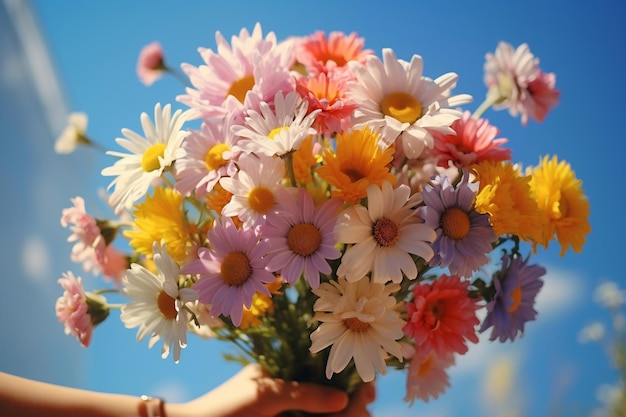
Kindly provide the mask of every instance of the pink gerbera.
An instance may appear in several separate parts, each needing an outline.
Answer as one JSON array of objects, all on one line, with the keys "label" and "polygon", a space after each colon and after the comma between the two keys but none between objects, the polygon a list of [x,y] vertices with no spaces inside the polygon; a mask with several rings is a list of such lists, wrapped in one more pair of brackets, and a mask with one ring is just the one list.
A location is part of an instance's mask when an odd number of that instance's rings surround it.
[{"label": "pink gerbera", "polygon": [[438,166],[448,168],[451,162],[455,167],[467,168],[473,164],[487,160],[494,161],[503,161],[511,159],[511,149],[500,147],[509,141],[505,138],[496,138],[500,131],[485,119],[474,119],[469,111],[465,111],[462,118],[455,121],[451,126],[455,133],[450,135],[439,132],[432,132],[435,139],[434,153],[438,159]]},{"label": "pink gerbera", "polygon": [[239,36],[233,36],[230,45],[220,32],[216,33],[217,52],[206,48],[200,48],[199,52],[205,64],[199,67],[184,63],[180,68],[188,75],[193,88],[187,88],[185,95],[179,95],[176,99],[195,110],[194,116],[206,118],[223,117],[230,112],[242,112],[248,91],[256,92],[259,101],[271,102],[277,91],[294,91],[293,81],[290,71],[293,60],[290,43],[278,44],[273,31],[263,37],[261,25],[257,23],[250,34],[245,28],[240,31]]},{"label": "pink gerbera", "polygon": [[360,62],[364,62],[366,57],[373,54],[373,50],[363,49],[365,41],[354,32],[348,35],[342,32],[336,31],[331,32],[328,36],[322,31],[316,31],[312,35],[302,38],[298,44],[296,51],[297,60],[303,65],[309,74],[316,75],[323,73],[337,72],[338,74],[342,74],[342,78],[353,78],[346,63],[353,60]]},{"label": "pink gerbera", "polygon": [[144,85],[149,86],[161,77],[163,73],[166,69],[163,50],[159,42],[155,41],[143,47],[140,53],[137,64],[137,74],[140,80]]},{"label": "pink gerbera", "polygon": [[555,88],[556,81],[556,77],[554,73],[547,73],[540,71],[536,78],[528,83],[527,89],[527,93],[522,100],[522,105],[526,114],[522,114],[523,121],[527,116],[539,122],[543,122],[548,112],[559,103],[560,91]]},{"label": "pink gerbera", "polygon": [[214,316],[224,315],[229,316],[235,326],[240,326],[242,319],[244,307],[251,308],[253,294],[259,292],[271,298],[270,290],[263,284],[272,283],[275,279],[274,275],[265,268],[265,262],[262,258],[269,250],[269,245],[258,238],[255,229],[244,230],[237,229],[231,219],[222,217],[208,233],[207,239],[211,244],[211,248],[199,248],[198,253],[199,259],[185,266],[180,273],[187,274],[199,274],[200,278],[194,286],[198,293],[200,302],[211,305],[211,311]]},{"label": "pink gerbera", "polygon": [[475,326],[480,324],[475,311],[480,308],[477,298],[471,298],[468,293],[469,281],[463,281],[457,276],[442,275],[430,283],[424,283],[414,286],[412,293],[413,297],[407,306],[407,323],[403,329],[407,336],[414,339],[418,354],[425,354],[432,351],[440,358],[444,358],[451,353],[463,354],[467,352],[466,342],[478,343]]},{"label": "pink gerbera", "polygon": [[101,231],[96,219],[86,212],[84,199],[79,196],[71,199],[73,207],[63,209],[60,221],[62,227],[68,227],[72,233],[67,240],[69,242],[76,242],[72,248],[71,259],[73,262],[82,263],[84,270],[96,274],[101,271],[98,259],[105,258],[106,245],[105,240],[101,235]]},{"label": "pink gerbera", "polygon": [[449,378],[446,371],[450,367],[455,364],[454,355],[450,353],[441,359],[432,351],[424,355],[420,354],[414,355],[409,364],[407,375],[406,388],[407,392],[404,401],[408,402],[412,405],[417,397],[425,402],[429,401],[430,397],[437,399],[439,395],[444,393],[446,388],[450,387]]},{"label": "pink gerbera", "polygon": [[322,134],[327,133],[340,132],[348,129],[345,123],[349,123],[349,118],[352,113],[357,107],[356,103],[346,96],[347,88],[345,82],[331,75],[324,73],[318,74],[320,75],[300,78],[297,82],[296,89],[301,96],[308,101],[308,113],[318,110],[322,110],[316,117],[313,127]]},{"label": "pink gerbera", "polygon": [[263,231],[263,235],[266,239],[271,249],[266,258],[268,268],[272,271],[280,271],[283,278],[290,284],[294,284],[302,274],[313,289],[318,288],[320,281],[320,273],[330,274],[332,270],[327,260],[340,258],[341,254],[335,247],[336,242],[333,232],[336,220],[336,216],[342,205],[342,201],[338,199],[328,200],[316,208],[312,197],[305,189],[300,188],[293,193],[289,191],[279,194],[279,208],[269,213]]},{"label": "pink gerbera", "polygon": [[57,317],[60,322],[64,324],[66,334],[71,334],[77,338],[82,346],[86,348],[89,344],[92,336],[93,327],[89,313],[89,308],[83,286],[81,277],[75,277],[73,273],[68,271],[57,281],[64,289],[63,295],[57,299],[55,308]]}]

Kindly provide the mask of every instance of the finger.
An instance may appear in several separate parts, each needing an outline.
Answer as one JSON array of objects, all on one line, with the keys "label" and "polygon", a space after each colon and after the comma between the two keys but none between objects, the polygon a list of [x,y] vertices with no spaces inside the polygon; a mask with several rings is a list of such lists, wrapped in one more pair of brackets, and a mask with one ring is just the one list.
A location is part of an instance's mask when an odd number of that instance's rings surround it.
[{"label": "finger", "polygon": [[367,405],[371,403],[375,400],[376,394],[374,383],[364,383],[359,388],[352,396],[348,406],[345,410],[338,414],[334,415],[336,417],[369,417],[370,415],[367,409]]},{"label": "finger", "polygon": [[269,391],[263,396],[266,400],[267,406],[273,408],[274,412],[279,413],[285,411],[303,411],[313,413],[333,413],[345,409],[348,404],[349,399],[346,393],[337,389],[316,384],[308,383],[291,382],[279,380],[272,380],[273,384]]}]

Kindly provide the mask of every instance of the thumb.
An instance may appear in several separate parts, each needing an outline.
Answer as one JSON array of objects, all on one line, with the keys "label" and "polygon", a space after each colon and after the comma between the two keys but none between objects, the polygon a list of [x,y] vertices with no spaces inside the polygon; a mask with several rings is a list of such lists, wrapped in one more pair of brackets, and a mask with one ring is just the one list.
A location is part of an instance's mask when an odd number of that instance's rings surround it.
[{"label": "thumb", "polygon": [[346,393],[338,389],[311,383],[303,383],[291,381],[284,381],[278,380],[276,388],[274,392],[276,398],[268,398],[268,402],[274,406],[274,410],[278,413],[285,411],[303,411],[313,413],[331,413],[341,411],[348,405],[349,399]]}]

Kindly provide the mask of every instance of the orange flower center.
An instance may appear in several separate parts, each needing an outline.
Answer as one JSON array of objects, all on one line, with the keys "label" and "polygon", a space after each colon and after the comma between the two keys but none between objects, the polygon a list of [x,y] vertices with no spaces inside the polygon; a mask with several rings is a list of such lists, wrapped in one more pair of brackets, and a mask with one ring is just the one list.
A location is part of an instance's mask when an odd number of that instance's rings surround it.
[{"label": "orange flower center", "polygon": [[316,252],[320,245],[321,244],[322,236],[318,229],[314,225],[302,223],[292,227],[288,233],[287,242],[290,250],[300,256],[306,257]]},{"label": "orange flower center", "polygon": [[349,177],[351,182],[354,183],[361,179],[366,178],[366,176],[356,169],[352,167],[348,167],[344,169],[341,169],[341,172]]},{"label": "orange flower center", "polygon": [[384,97],[381,103],[381,112],[386,115],[394,118],[403,123],[408,123],[412,124],[422,116],[422,107],[420,102],[413,96],[404,92],[393,92]]},{"label": "orange flower center", "polygon": [[231,86],[226,94],[234,96],[240,103],[243,103],[245,99],[246,93],[252,89],[255,85],[255,81],[253,75],[249,75],[241,78],[235,81]]},{"label": "orange flower center", "polygon": [[245,283],[252,274],[252,268],[246,254],[239,252],[231,252],[222,261],[220,274],[223,282],[230,286],[239,286]]},{"label": "orange flower center", "polygon": [[381,218],[374,223],[373,230],[373,236],[380,246],[385,246],[383,247],[392,246],[396,242],[399,236],[399,231],[398,227],[395,222],[389,219],[385,218]]},{"label": "orange flower center", "polygon": [[518,309],[521,302],[522,296],[521,286],[520,288],[519,286],[512,291],[510,295],[513,299],[513,303],[509,309],[508,310],[509,314],[514,312]]},{"label": "orange flower center", "polygon": [[468,214],[458,207],[450,207],[445,210],[440,219],[440,225],[443,230],[444,235],[451,239],[462,239],[470,232],[470,220]]},{"label": "orange flower center", "polygon": [[344,320],[344,325],[349,329],[353,331],[360,332],[365,331],[370,327],[370,323],[363,322],[357,318],[349,318]]},{"label": "orange flower center", "polygon": [[227,161],[223,159],[223,153],[230,150],[230,147],[226,144],[222,143],[218,143],[211,148],[205,155],[205,161],[207,169],[210,171],[216,170],[225,165],[226,165]]},{"label": "orange flower center", "polygon": [[144,153],[142,157],[141,165],[142,169],[146,172],[150,172],[160,168],[161,166],[159,161],[159,157],[163,157],[166,148],[166,144],[162,143],[158,143],[149,147]]},{"label": "orange flower center", "polygon": [[158,294],[157,301],[157,305],[159,310],[163,316],[167,319],[172,320],[176,319],[178,313],[176,309],[176,300],[168,294],[163,290]]},{"label": "orange flower center", "polygon": [[258,213],[266,213],[273,207],[275,203],[273,193],[268,189],[264,187],[255,187],[249,192],[248,197],[248,203],[251,208]]}]

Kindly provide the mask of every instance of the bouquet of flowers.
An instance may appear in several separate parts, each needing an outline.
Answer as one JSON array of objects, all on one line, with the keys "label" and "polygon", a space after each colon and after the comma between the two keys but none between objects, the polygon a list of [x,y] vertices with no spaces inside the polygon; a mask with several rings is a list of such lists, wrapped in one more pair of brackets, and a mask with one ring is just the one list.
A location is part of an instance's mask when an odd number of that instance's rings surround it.
[{"label": "bouquet of flowers", "polygon": [[[181,64],[182,74],[168,66],[158,42],[145,47],[138,60],[139,77],[147,86],[166,73],[177,74],[188,86],[175,100],[187,108],[174,110],[171,104],[156,104],[153,117],[141,114],[142,134],[125,128],[116,143],[125,150],[106,152],[117,160],[101,174],[112,178],[107,198],[112,218],[102,219],[88,215],[83,198],[76,197],[60,217],[62,226],[71,228],[72,260],[82,264],[85,271],[111,278],[111,288],[85,291],[81,278],[67,271],[59,281],[65,291],[55,307],[59,318],[84,347],[89,345],[93,328],[107,317],[111,308],[121,307],[121,320],[127,328],[137,328],[137,341],[148,339],[149,348],[162,340],[161,355],[179,361],[189,333],[233,342],[241,351],[228,359],[260,363],[271,375],[286,379],[330,384],[349,391],[391,368],[406,369],[406,401],[437,399],[449,384],[446,370],[478,340],[477,333],[490,330],[490,340],[513,341],[524,332],[525,323],[536,318],[534,302],[546,270],[530,261],[530,254],[558,239],[562,256],[570,248],[579,253],[589,231],[589,203],[570,165],[556,156],[541,156],[537,166],[523,167],[512,162],[506,139],[482,116],[487,109],[506,109],[522,122],[542,121],[559,100],[554,73],[545,73],[525,43],[516,48],[503,41],[486,57],[484,81],[488,90],[483,103],[473,113],[463,108],[473,100],[470,95],[453,93],[458,77],[454,72],[429,79],[419,54],[406,61],[387,48],[378,57],[356,33],[320,32],[278,41],[273,31],[264,35],[258,23],[250,33],[245,28],[229,42],[218,31],[215,49],[199,48],[202,65]],[[86,134],[87,117],[77,112],[57,142],[57,152],[71,152],[77,144],[96,145]],[[115,291],[126,297],[121,305],[111,305],[104,296]],[[485,308],[484,320],[476,313]]]}]

